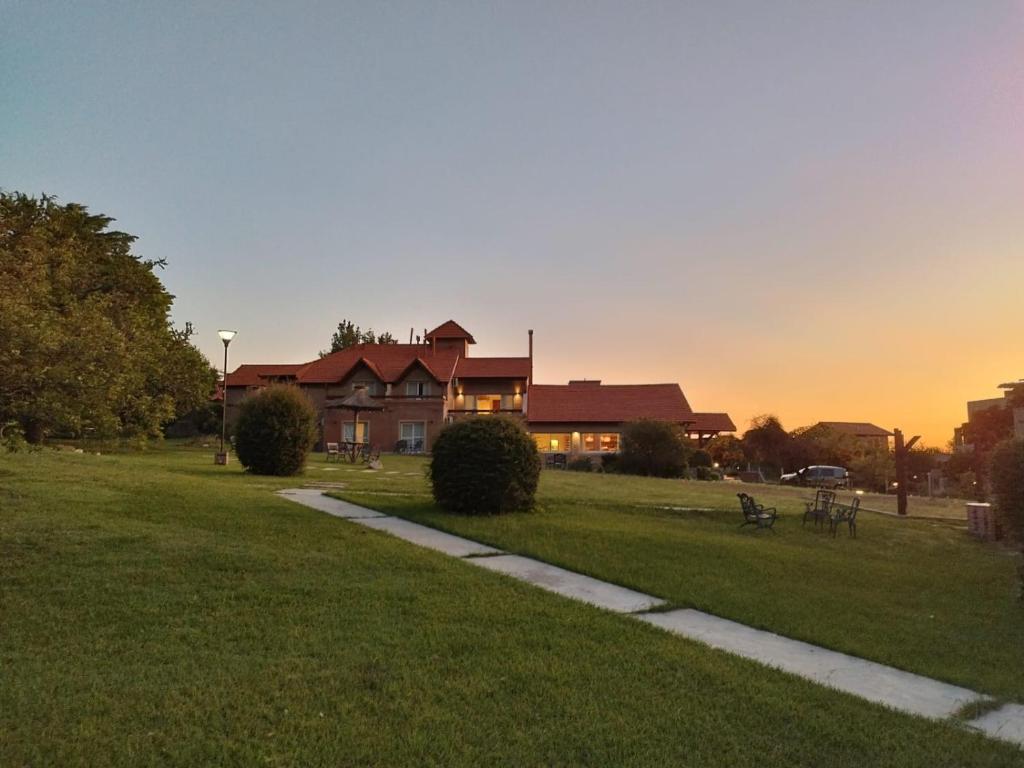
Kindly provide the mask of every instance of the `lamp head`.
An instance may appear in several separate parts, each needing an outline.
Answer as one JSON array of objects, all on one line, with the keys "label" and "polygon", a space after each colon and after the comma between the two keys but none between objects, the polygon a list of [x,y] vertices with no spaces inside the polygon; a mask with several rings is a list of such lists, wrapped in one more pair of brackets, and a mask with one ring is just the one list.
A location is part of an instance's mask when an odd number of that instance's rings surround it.
[{"label": "lamp head", "polygon": [[219,330],[218,334],[220,338],[223,342],[226,347],[237,334],[237,331],[231,330]]}]

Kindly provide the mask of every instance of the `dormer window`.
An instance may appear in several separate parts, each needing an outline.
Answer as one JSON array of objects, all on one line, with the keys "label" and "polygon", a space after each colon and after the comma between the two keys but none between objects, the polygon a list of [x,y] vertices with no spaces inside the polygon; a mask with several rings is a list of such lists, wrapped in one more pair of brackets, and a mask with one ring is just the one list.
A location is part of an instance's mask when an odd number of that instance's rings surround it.
[{"label": "dormer window", "polygon": [[425,397],[431,395],[431,386],[429,382],[406,382],[406,396],[411,397]]},{"label": "dormer window", "polygon": [[353,382],[353,392],[359,389],[365,389],[368,395],[373,396],[379,395],[379,389],[377,381],[362,380]]}]

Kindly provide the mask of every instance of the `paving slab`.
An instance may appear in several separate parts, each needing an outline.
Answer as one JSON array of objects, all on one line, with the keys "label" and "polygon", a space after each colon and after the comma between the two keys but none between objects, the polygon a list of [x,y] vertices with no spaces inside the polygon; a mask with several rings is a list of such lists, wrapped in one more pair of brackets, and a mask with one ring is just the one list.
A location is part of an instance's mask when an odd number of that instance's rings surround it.
[{"label": "paving slab", "polygon": [[351,520],[385,517],[382,513],[324,495],[322,489],[312,488],[301,488],[299,489],[286,489],[277,492],[280,496],[337,517]]},{"label": "paving slab", "polygon": [[503,573],[555,593],[613,611],[623,613],[642,611],[665,604],[661,599],[535,560],[517,555],[501,555],[500,556],[472,559],[466,561],[484,568]]},{"label": "paving slab", "polygon": [[647,613],[636,617],[648,623],[706,644],[800,676],[826,686],[899,710],[926,717],[941,719],[950,717],[965,705],[987,698],[970,690],[757,629],[691,609],[683,609],[662,613]]},{"label": "paving slab", "polygon": [[1010,703],[968,722],[968,726],[980,730],[990,737],[1010,742],[1024,746],[1024,705]]},{"label": "paving slab", "polygon": [[455,557],[462,558],[474,555],[490,555],[500,553],[501,550],[425,526],[417,524],[401,518],[386,516],[359,518],[355,521],[368,527],[387,532],[406,541]]}]

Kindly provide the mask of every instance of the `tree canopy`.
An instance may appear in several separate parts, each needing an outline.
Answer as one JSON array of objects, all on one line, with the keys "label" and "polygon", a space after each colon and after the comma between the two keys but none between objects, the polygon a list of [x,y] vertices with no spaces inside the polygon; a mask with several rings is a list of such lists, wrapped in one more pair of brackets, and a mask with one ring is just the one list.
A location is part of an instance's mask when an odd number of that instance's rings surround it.
[{"label": "tree canopy", "polygon": [[372,328],[365,331],[351,321],[343,319],[338,325],[332,336],[330,348],[320,353],[320,357],[360,344],[398,344],[397,339],[389,332],[385,332],[377,336]]},{"label": "tree canopy", "polygon": [[48,195],[37,198],[18,193],[0,193],[0,423],[17,422],[33,442],[52,432],[78,435],[89,429],[99,436],[157,435],[164,424],[206,402],[216,382],[216,373],[207,360],[189,341],[193,328],[175,329],[169,315],[173,300],[155,273],[163,261],[147,261],[132,253],[135,236],[109,228],[113,218],[91,213],[79,203],[61,204]]}]

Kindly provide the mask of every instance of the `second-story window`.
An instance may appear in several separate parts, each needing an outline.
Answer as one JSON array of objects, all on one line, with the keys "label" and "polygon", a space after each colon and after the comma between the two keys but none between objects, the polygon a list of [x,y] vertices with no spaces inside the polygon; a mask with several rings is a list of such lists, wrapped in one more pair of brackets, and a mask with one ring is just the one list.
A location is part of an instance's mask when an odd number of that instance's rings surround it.
[{"label": "second-story window", "polygon": [[375,396],[379,395],[377,382],[373,381],[367,381],[357,381],[353,382],[353,391],[357,390],[361,388],[366,390],[368,395]]},{"label": "second-story window", "polygon": [[431,392],[431,387],[429,382],[406,382],[406,396],[415,397],[420,397],[429,396]]}]

